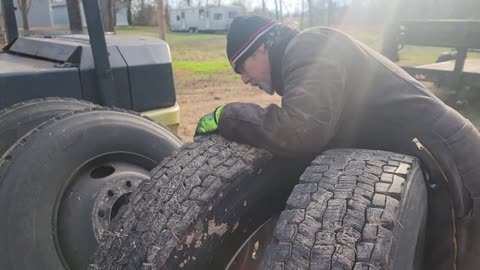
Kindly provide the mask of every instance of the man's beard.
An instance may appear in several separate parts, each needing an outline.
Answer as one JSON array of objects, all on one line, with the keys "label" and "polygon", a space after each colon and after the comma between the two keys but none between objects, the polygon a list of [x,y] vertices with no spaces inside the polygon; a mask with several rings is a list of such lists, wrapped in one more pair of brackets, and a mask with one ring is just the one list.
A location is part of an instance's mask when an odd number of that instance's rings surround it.
[{"label": "man's beard", "polygon": [[269,84],[259,81],[255,81],[251,84],[255,86],[256,86],[267,93],[267,94],[272,95],[276,92],[274,90]]}]

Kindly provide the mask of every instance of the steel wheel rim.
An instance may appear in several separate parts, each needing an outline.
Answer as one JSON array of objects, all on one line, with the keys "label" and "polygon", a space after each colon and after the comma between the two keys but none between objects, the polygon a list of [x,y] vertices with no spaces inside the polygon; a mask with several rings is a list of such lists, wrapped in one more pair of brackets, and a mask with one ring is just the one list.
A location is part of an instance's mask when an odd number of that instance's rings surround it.
[{"label": "steel wheel rim", "polygon": [[119,209],[128,202],[128,197],[138,185],[142,181],[150,177],[150,171],[158,164],[146,157],[133,153],[118,152],[105,154],[91,159],[78,167],[69,179],[65,182],[65,187],[56,200],[53,217],[54,228],[52,233],[54,238],[58,254],[66,269],[80,269],[88,264],[88,260],[103,233],[108,233],[108,227],[113,217],[118,214]]}]

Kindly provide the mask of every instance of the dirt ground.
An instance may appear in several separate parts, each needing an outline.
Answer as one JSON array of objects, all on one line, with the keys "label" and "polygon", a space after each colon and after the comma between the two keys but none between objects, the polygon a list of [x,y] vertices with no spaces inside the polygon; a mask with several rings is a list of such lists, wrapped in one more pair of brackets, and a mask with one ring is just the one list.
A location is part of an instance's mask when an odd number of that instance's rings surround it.
[{"label": "dirt ground", "polygon": [[177,83],[177,100],[179,104],[181,113],[181,124],[177,133],[185,143],[193,140],[194,131],[198,121],[202,116],[211,112],[217,107],[228,103],[239,102],[256,103],[263,107],[273,103],[280,104],[280,98],[278,95],[272,96],[268,95],[259,89],[243,84],[240,79],[227,81],[211,80],[206,78],[202,79],[192,79],[188,74],[176,72],[175,76],[175,80],[182,83]]}]

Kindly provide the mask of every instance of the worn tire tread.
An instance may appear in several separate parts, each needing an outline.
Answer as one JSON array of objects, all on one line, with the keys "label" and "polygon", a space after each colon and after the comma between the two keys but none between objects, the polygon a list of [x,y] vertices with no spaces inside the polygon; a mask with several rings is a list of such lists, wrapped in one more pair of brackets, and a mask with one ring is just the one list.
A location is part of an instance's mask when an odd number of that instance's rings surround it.
[{"label": "worn tire tread", "polygon": [[413,169],[419,166],[418,161],[413,157],[388,152],[352,149],[329,150],[315,159],[301,177],[288,200],[286,210],[281,213],[274,232],[274,243],[268,248],[264,269],[340,269],[369,270],[385,269],[389,261],[389,252],[394,240],[394,228],[401,225],[396,218],[404,189]]},{"label": "worn tire tread", "polygon": [[[190,258],[180,259],[172,258],[172,254],[177,250],[198,245],[209,237],[215,237],[215,233],[211,233],[207,228],[192,228],[198,226],[201,213],[212,211],[223,196],[228,196],[229,192],[241,181],[242,177],[256,173],[264,163],[272,159],[272,155],[267,151],[229,141],[218,135],[197,137],[195,142],[185,145],[173,156],[164,160],[158,167],[153,170],[151,179],[141,183],[137,190],[132,193],[129,205],[121,210],[118,219],[113,221],[113,225],[110,232],[105,232],[99,247],[94,255],[90,269],[172,269],[166,264],[181,268],[196,258]],[[228,227],[229,231],[236,229]],[[191,233],[196,230],[195,236]]]}]

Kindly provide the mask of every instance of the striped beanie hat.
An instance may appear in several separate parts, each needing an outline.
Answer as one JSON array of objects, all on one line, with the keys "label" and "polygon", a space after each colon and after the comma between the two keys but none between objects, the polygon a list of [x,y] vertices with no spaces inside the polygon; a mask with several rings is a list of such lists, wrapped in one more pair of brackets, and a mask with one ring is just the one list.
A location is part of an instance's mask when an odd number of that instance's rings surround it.
[{"label": "striped beanie hat", "polygon": [[232,22],[227,38],[227,55],[230,63],[235,72],[240,73],[238,68],[245,60],[247,58],[254,53],[259,46],[264,42],[268,32],[274,28],[275,26],[279,24],[277,21],[267,18],[259,16],[238,16]]}]

